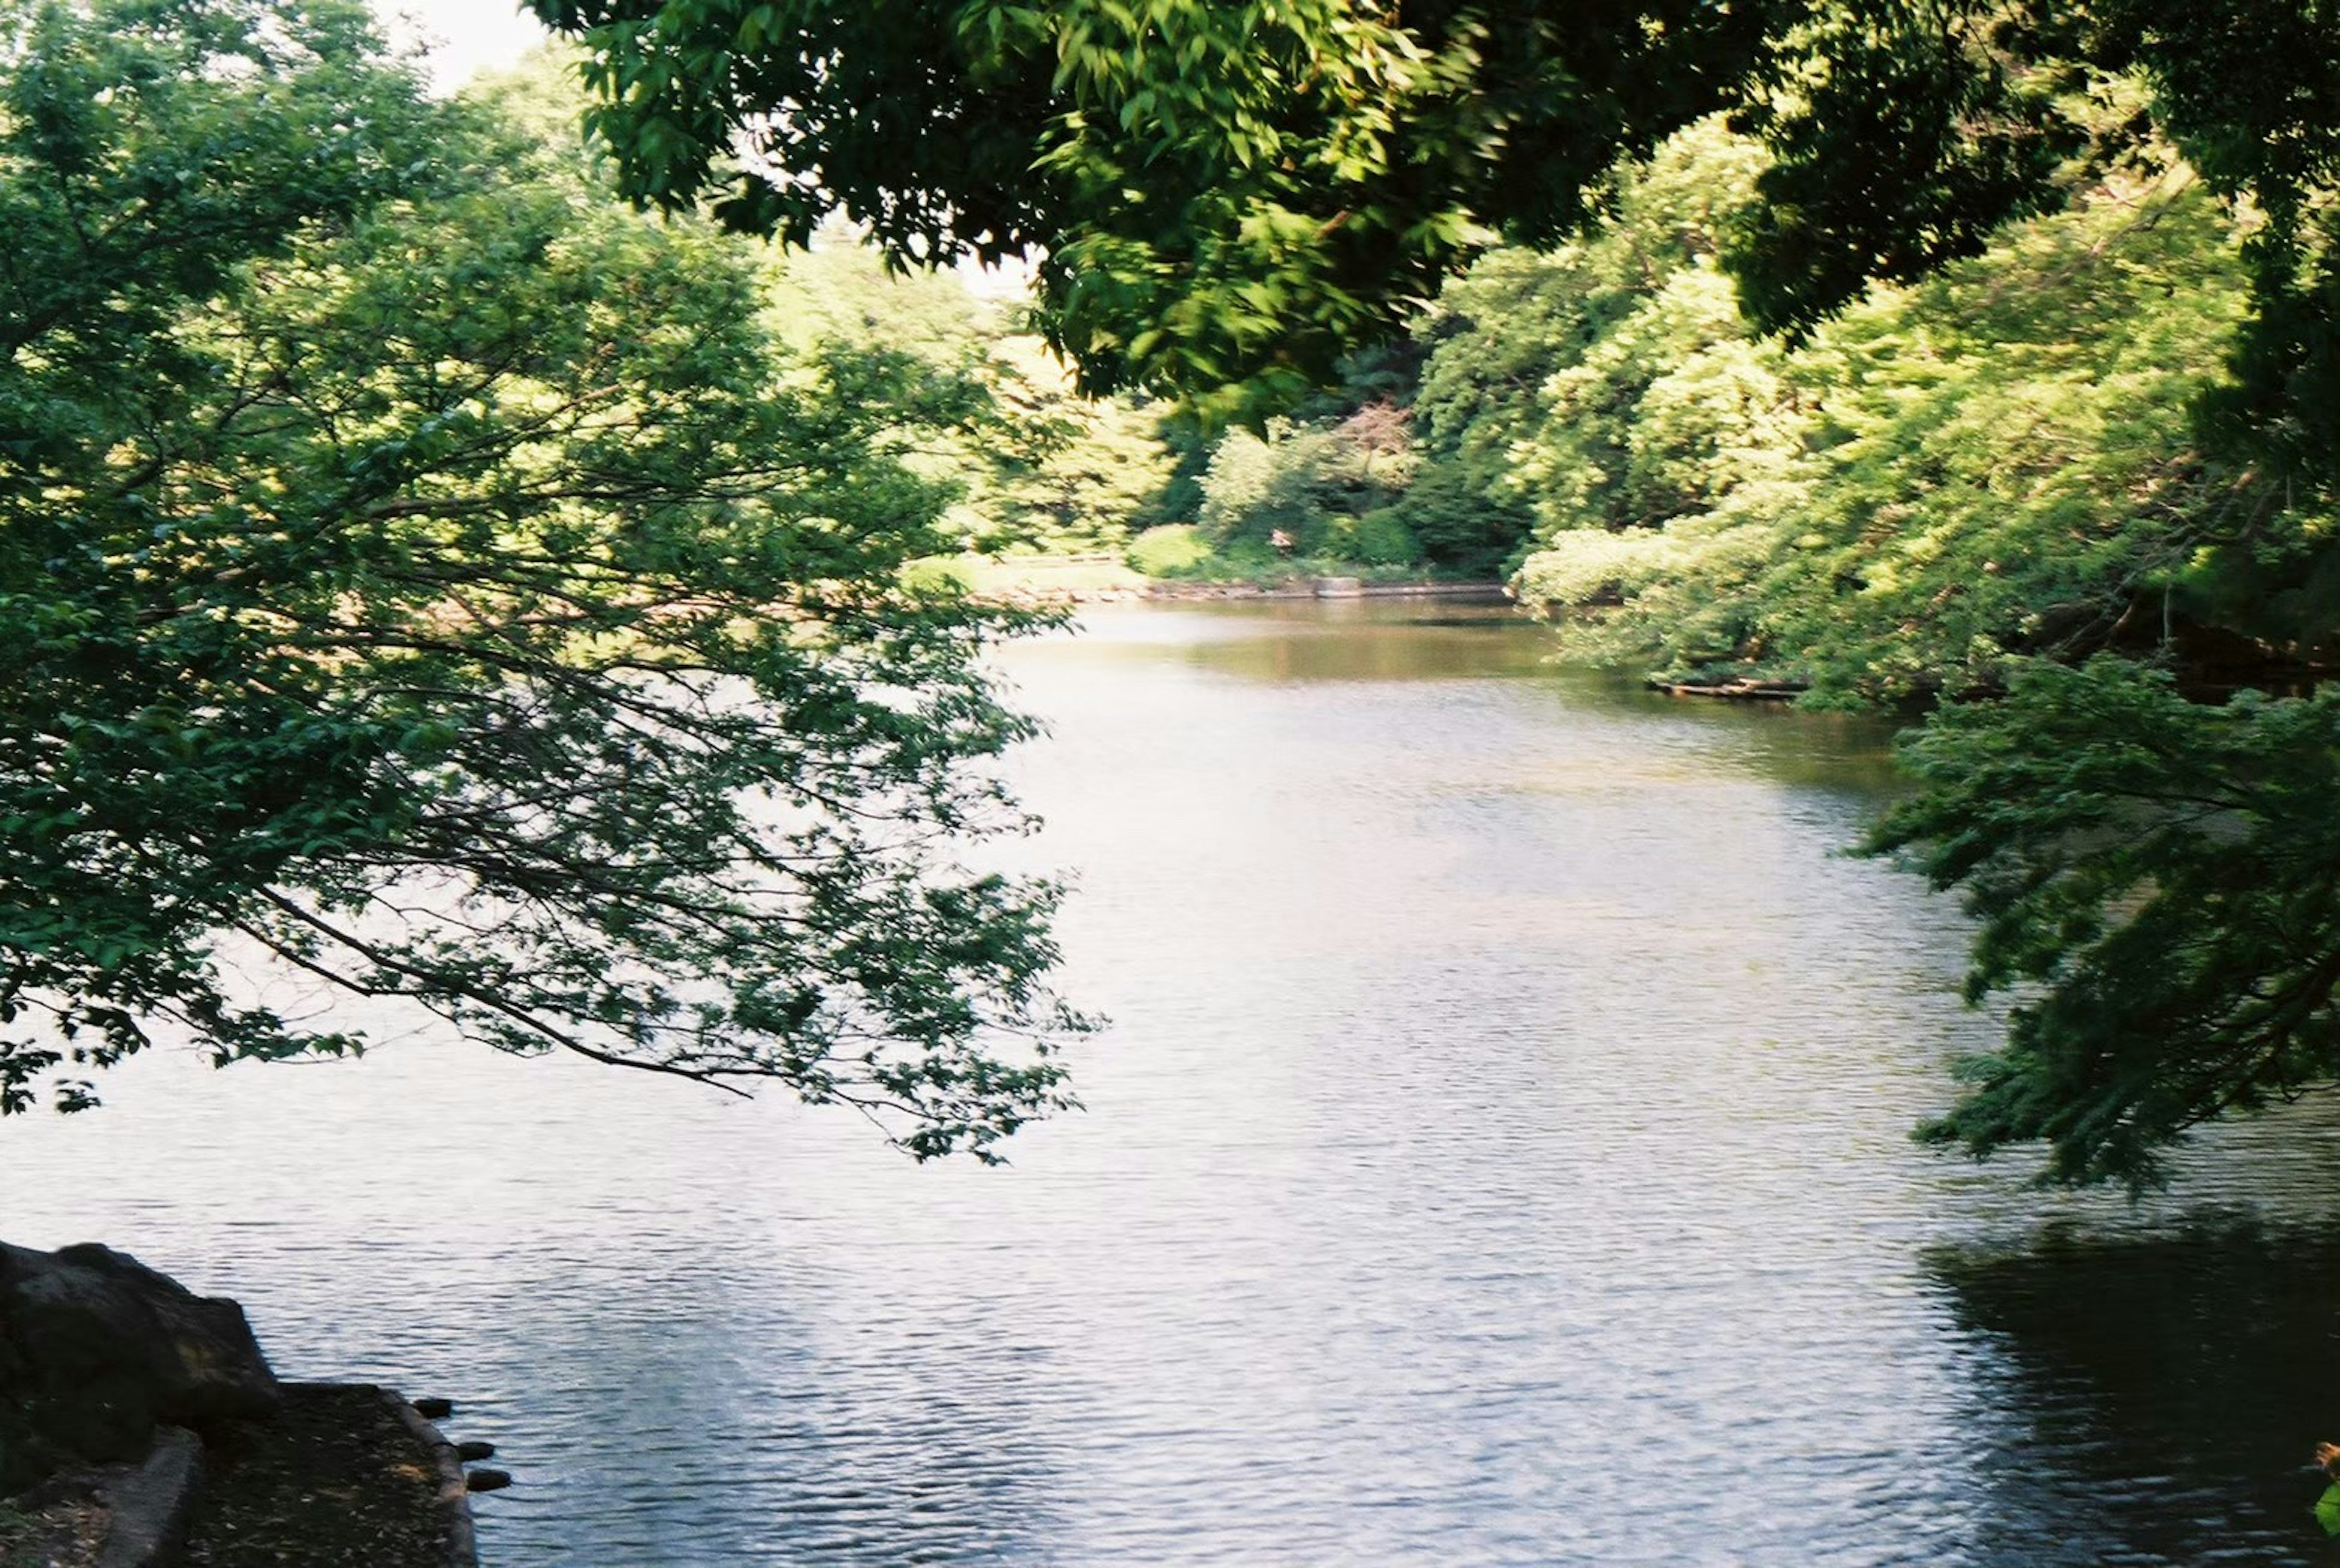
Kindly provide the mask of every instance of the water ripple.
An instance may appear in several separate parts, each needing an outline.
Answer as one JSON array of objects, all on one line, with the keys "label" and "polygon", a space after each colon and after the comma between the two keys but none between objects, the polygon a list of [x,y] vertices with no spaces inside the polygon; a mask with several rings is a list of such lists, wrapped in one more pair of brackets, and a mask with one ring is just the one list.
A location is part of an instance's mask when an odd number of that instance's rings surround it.
[{"label": "water ripple", "polygon": [[1780,1568],[2308,1562],[2306,1444],[2337,1435],[2340,1128],[2315,1109],[2218,1135],[2170,1199],[2144,1206],[2028,1191],[2021,1166],[1976,1168],[1914,1149],[1905,1130],[1944,1101],[1948,1062],[1989,1042],[1991,1023],[1954,1005],[1963,933],[1955,913],[1886,867],[1830,858],[1876,802],[1877,734],[1836,722],[1687,707],[1542,666],[1537,633],[1445,610],[1393,619],[1305,606],[1251,613],[1125,612],[1017,656],[1012,673],[1056,733],[1019,759],[1021,785],[1052,819],[1033,863],[1077,868],[1082,890],[1063,923],[1073,992],[1117,1025],[1078,1065],[1088,1114],[1026,1134],[1009,1171],[911,1167],[845,1120],[568,1064],[507,1062],[378,1019],[400,1043],[352,1066],[208,1075],[170,1057],[130,1069],[100,1117],[0,1128],[10,1239],[48,1245],[99,1236],[246,1305],[286,1373],[377,1378],[458,1399],[455,1434],[496,1440],[521,1484],[479,1503],[491,1568],[826,1564],[1778,1564]]}]

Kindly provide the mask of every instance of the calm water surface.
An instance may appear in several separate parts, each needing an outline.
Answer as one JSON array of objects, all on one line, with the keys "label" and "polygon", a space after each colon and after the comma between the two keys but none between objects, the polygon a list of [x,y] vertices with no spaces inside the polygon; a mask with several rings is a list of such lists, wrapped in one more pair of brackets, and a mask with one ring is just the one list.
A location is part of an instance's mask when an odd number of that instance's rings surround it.
[{"label": "calm water surface", "polygon": [[1064,928],[1071,992],[1116,1023],[1078,1062],[1087,1113],[1022,1136],[1009,1171],[911,1166],[850,1119],[575,1064],[510,1062],[379,1019],[392,1043],[361,1064],[209,1074],[166,1057],[124,1074],[97,1117],[0,1127],[5,1236],[41,1245],[99,1236],[245,1304],[288,1374],[369,1377],[458,1400],[455,1434],[496,1440],[520,1484],[479,1503],[490,1568],[756,1564],[2074,1564],[2310,1562],[2308,1444],[2340,1431],[2340,1125],[2320,1107],[2212,1138],[2173,1193],[2145,1206],[2028,1191],[2021,1162],[1979,1169],[1914,1149],[1905,1131],[1946,1097],[1946,1064],[1991,1034],[1954,998],[1963,935],[1954,910],[1886,867],[1835,858],[1887,783],[1874,730],[1800,716],[1677,704],[1543,664],[1540,634],[1494,610],[1317,605],[1098,611],[1083,635],[1017,650],[1012,677],[1056,730],[1016,769],[1051,827],[1028,853],[1080,878]]}]

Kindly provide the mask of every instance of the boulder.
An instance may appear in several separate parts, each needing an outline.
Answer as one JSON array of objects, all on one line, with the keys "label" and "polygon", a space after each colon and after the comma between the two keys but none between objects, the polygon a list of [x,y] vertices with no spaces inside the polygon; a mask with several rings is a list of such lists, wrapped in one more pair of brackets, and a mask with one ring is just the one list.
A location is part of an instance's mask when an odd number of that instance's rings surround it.
[{"label": "boulder", "polygon": [[229,1300],[201,1297],[124,1255],[91,1244],[45,1253],[0,1244],[0,1495],[16,1490],[65,1464],[140,1461],[152,1446],[158,1424],[204,1431],[229,1421],[263,1415],[275,1406],[278,1388],[240,1307]]}]

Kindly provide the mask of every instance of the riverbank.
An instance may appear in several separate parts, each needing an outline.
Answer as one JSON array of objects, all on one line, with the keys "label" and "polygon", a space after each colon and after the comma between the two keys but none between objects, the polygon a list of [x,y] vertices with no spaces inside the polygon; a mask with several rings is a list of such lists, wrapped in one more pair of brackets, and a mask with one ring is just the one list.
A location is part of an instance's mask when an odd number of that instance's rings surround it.
[{"label": "riverbank", "polygon": [[1369,598],[1436,598],[1496,602],[1509,599],[1505,585],[1496,581],[1453,581],[1342,562],[1298,562],[1288,571],[1222,578],[1155,577],[1135,571],[1116,554],[959,558],[929,562],[930,571],[954,580],[977,598],[1019,604],[1069,604],[1117,602]]},{"label": "riverbank", "polygon": [[456,1448],[396,1392],[362,1384],[283,1384],[278,1406],[268,1417],[216,1427],[204,1439],[180,1428],[163,1428],[144,1462],[60,1474],[26,1497],[0,1504],[0,1568],[341,1568],[344,1565],[395,1564],[399,1568],[477,1568],[465,1474]]},{"label": "riverbank", "polygon": [[0,1568],[328,1568],[332,1565],[468,1568],[476,1562],[467,1491],[509,1481],[501,1472],[464,1473],[465,1457],[487,1458],[491,1444],[451,1444],[431,1422],[451,1409],[442,1402],[411,1404],[392,1391],[366,1383],[280,1383],[235,1301],[197,1295],[124,1253],[89,1244],[47,1252],[0,1244]]},{"label": "riverbank", "polygon": [[395,1392],[364,1384],[286,1384],[280,1409],[267,1421],[239,1424],[208,1445],[179,1561],[188,1568],[286,1568],[290,1565],[394,1563],[413,1568],[473,1568],[476,1559],[465,1477],[455,1448]]}]

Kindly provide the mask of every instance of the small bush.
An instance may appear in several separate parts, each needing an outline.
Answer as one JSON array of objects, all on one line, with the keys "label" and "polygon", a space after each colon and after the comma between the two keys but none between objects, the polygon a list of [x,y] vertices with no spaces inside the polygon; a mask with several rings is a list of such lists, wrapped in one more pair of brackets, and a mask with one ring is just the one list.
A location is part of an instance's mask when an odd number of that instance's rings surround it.
[{"label": "small bush", "polygon": [[1328,526],[1326,542],[1329,552],[1338,559],[1378,566],[1405,566],[1420,562],[1423,551],[1396,509],[1384,506],[1354,518],[1336,519]]},{"label": "small bush", "polygon": [[1146,529],[1131,541],[1124,558],[1132,569],[1151,577],[1173,577],[1195,574],[1212,560],[1213,551],[1194,524],[1175,523]]},{"label": "small bush", "polygon": [[901,571],[900,577],[903,587],[913,591],[933,591],[952,588],[963,592],[973,587],[973,578],[969,567],[969,558],[952,558],[937,556],[919,559],[907,563]]}]

